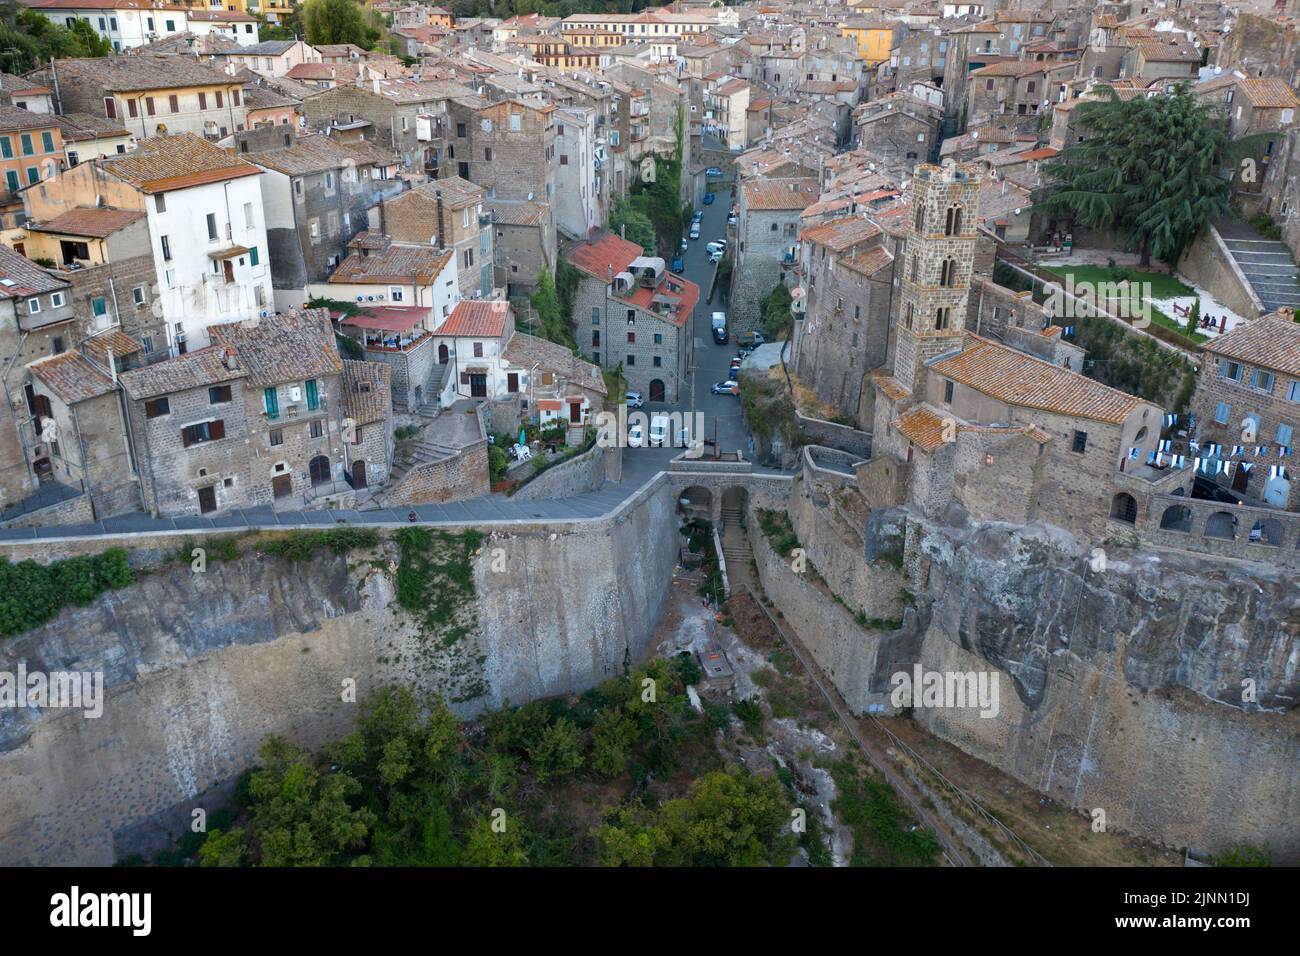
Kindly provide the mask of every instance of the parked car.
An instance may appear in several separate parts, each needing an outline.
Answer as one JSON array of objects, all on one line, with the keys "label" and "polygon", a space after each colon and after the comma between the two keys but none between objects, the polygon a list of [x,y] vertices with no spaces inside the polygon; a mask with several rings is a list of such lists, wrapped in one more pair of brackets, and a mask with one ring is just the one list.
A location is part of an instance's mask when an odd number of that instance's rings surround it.
[{"label": "parked car", "polygon": [[627,438],[627,445],[630,447],[641,447],[644,441],[643,428],[641,421],[637,421],[632,423],[629,427]]},{"label": "parked car", "polygon": [[671,271],[679,274],[683,272],[684,267],[684,263],[681,256],[676,256],[672,262]]},{"label": "parked car", "polygon": [[738,395],[739,389],[739,385],[737,381],[731,379],[714,384],[711,390],[713,394],[727,394]]},{"label": "parked car", "polygon": [[706,169],[706,176],[713,177],[721,177],[723,173],[722,169],[715,166],[711,166]]},{"label": "parked car", "polygon": [[728,213],[727,221],[729,225],[734,225],[738,224],[738,215],[735,211]]},{"label": "parked car", "polygon": [[687,239],[683,238],[680,243],[680,251],[685,252],[688,250],[689,246]]},{"label": "parked car", "polygon": [[754,348],[765,343],[765,338],[760,332],[754,331],[748,331],[740,334],[737,341],[742,348]]},{"label": "parked car", "polygon": [[637,391],[628,391],[626,394],[626,403],[629,408],[641,408],[644,404],[644,399],[642,394]]},{"label": "parked car", "polygon": [[703,215],[703,210],[697,210],[693,213],[692,220],[694,222],[698,222],[702,221]]},{"label": "parked car", "polygon": [[708,261],[711,263],[719,263],[725,254],[721,251],[716,251],[714,252],[710,252],[708,256]]},{"label": "parked car", "polygon": [[689,238],[692,240],[698,240],[700,237],[700,223],[696,222],[692,224],[689,234]]},{"label": "parked car", "polygon": [[670,423],[668,418],[663,416],[656,416],[651,421],[649,428],[649,436],[648,445],[651,447],[659,447],[663,446],[668,436],[667,435]]},{"label": "parked car", "polygon": [[727,242],[725,239],[710,241],[706,246],[706,250],[710,253],[725,253],[727,246]]},{"label": "parked car", "polygon": [[703,205],[710,205],[714,203],[715,199],[714,193],[710,192],[705,194],[703,201]]}]

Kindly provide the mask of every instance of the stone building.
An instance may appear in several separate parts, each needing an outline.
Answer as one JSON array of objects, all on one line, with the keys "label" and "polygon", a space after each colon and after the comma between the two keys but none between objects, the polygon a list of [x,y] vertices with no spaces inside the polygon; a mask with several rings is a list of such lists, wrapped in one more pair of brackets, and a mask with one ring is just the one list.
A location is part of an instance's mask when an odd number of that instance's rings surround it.
[{"label": "stone building", "polygon": [[688,395],[687,371],[693,349],[693,318],[700,294],[698,285],[668,272],[663,259],[644,256],[641,247],[608,233],[589,241],[572,244],[566,251],[567,261],[581,273],[574,299],[574,320],[579,348],[596,365],[606,370],[622,366],[630,388],[641,392],[650,401],[676,403]]},{"label": "stone building", "polygon": [[913,167],[933,159],[938,148],[942,122],[941,108],[903,91],[858,106],[852,113],[858,143],[883,159],[883,171],[899,179],[909,176]]},{"label": "stone building", "polygon": [[887,237],[877,225],[865,217],[836,218],[804,229],[801,237],[806,299],[805,314],[795,322],[793,364],[801,383],[841,415],[869,424],[872,393],[867,373],[886,363],[893,292],[894,259]]},{"label": "stone building", "polygon": [[[1206,360],[1201,363],[1192,408],[1196,422],[1196,433],[1203,447],[1213,443],[1224,446],[1218,456],[1206,451],[1202,454],[1210,459],[1248,461],[1249,467],[1234,467],[1230,476],[1219,473],[1219,480],[1254,504],[1300,512],[1300,483],[1291,462],[1296,460],[1294,445],[1300,430],[1300,327],[1289,310],[1257,318],[1205,343]],[[1233,446],[1243,446],[1240,455],[1230,453]],[[1273,471],[1280,465],[1286,474]]]},{"label": "stone building", "polygon": [[240,155],[265,171],[259,180],[266,221],[267,241],[276,308],[281,310],[304,304],[308,283],[323,282],[347,254],[348,242],[368,225],[367,212],[376,202],[402,192],[402,181],[385,178],[387,156],[370,143],[347,143],[319,133],[299,139],[291,127],[264,127],[240,140]]},{"label": "stone building", "polygon": [[489,212],[484,204],[485,193],[482,188],[459,177],[452,176],[418,186],[385,202],[371,216],[371,227],[400,243],[429,243],[436,237],[436,245],[454,252],[459,288],[463,296],[489,296],[494,286],[493,232]]},{"label": "stone building", "polygon": [[387,483],[392,464],[393,436],[391,390],[392,369],[387,365],[368,361],[342,360],[342,395],[344,416],[342,441],[350,445],[348,478],[354,489],[373,488]]},{"label": "stone building", "polygon": [[744,180],[738,194],[737,242],[728,309],[729,326],[736,332],[761,328],[761,302],[783,279],[783,270],[794,267],[799,240],[800,213],[818,200],[819,184],[814,178],[756,179]]}]

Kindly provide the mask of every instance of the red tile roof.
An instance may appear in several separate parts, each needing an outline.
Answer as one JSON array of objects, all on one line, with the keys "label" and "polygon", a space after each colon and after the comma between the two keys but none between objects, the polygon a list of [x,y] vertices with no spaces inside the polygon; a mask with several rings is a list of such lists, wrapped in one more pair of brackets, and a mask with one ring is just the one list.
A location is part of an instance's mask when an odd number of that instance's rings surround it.
[{"label": "red tile roof", "polygon": [[646,255],[642,247],[611,233],[606,233],[597,240],[578,244],[567,255],[568,261],[574,266],[605,281],[611,267],[614,274],[624,271],[634,259]]},{"label": "red tile roof", "polygon": [[496,300],[462,300],[457,305],[445,322],[437,328],[435,334],[446,336],[492,338],[499,338],[504,334],[506,321],[511,308],[507,302]]}]

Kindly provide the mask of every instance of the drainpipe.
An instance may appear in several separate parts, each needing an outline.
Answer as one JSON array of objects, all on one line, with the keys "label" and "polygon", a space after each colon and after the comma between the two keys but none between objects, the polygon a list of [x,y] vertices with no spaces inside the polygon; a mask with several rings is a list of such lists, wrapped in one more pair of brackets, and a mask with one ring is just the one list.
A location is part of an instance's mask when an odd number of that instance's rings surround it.
[{"label": "drainpipe", "polygon": [[80,467],[82,471],[85,490],[91,502],[92,512],[92,518],[96,517],[93,495],[93,488],[88,467],[86,463],[86,452],[84,440],[79,422],[79,416],[75,405],[71,405],[71,409],[73,417],[73,423],[77,433],[80,458]]}]

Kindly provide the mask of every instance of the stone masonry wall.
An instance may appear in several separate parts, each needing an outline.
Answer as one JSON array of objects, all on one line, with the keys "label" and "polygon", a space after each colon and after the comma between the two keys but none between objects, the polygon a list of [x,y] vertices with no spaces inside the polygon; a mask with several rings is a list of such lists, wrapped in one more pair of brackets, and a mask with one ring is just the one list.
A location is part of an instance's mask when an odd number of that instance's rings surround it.
[{"label": "stone masonry wall", "polygon": [[487,443],[485,439],[460,449],[459,454],[434,462],[415,466],[400,479],[388,494],[387,501],[393,507],[429,503],[444,502],[478,497],[489,493],[489,481]]}]

